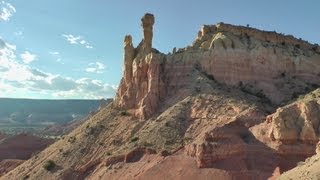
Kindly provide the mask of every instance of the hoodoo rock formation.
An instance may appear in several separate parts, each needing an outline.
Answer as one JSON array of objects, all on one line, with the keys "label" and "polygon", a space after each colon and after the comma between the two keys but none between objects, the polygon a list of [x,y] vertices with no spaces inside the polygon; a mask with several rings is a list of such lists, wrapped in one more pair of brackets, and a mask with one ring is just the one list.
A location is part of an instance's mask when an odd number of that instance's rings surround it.
[{"label": "hoodoo rock formation", "polygon": [[[131,35],[126,35],[124,41],[124,70],[115,101],[92,116],[79,127],[34,157],[25,162],[1,178],[6,180],[27,178],[34,179],[128,179],[187,179],[274,179],[284,172],[296,167],[298,162],[314,155],[319,135],[320,118],[320,92],[318,88],[320,84],[320,48],[305,41],[273,32],[268,32],[251,28],[220,23],[216,25],[204,25],[192,45],[185,48],[174,48],[172,53],[163,54],[152,47],[154,16],[147,13],[142,19],[143,39],[138,46],[134,47]],[[43,164],[49,161],[55,163],[53,170],[43,169]]]},{"label": "hoodoo rock formation", "polygon": [[153,28],[154,22],[154,16],[151,14],[145,14],[141,20],[142,21],[143,35],[143,39],[137,48],[134,48],[132,41],[132,37],[129,35],[125,36],[124,45],[124,77],[121,81],[120,86],[118,90],[117,98],[119,101],[119,107],[127,109],[135,109],[134,113],[137,117],[146,118],[150,116],[156,109],[161,96],[163,92],[163,83],[161,78],[163,71],[161,71],[161,64],[164,64],[164,55],[159,53],[155,53],[158,51],[152,49]]}]

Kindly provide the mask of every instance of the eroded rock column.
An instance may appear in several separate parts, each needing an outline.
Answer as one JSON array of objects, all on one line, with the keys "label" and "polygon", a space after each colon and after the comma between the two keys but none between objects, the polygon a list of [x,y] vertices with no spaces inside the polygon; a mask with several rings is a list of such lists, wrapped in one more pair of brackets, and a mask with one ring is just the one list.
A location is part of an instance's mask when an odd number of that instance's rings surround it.
[{"label": "eroded rock column", "polygon": [[153,34],[154,16],[151,14],[148,13],[144,15],[141,20],[142,21],[143,35],[143,42],[142,47],[144,52],[146,53],[150,53],[152,49],[152,42]]},{"label": "eroded rock column", "polygon": [[127,84],[132,81],[132,68],[133,60],[135,56],[135,49],[132,42],[132,38],[131,35],[126,35],[124,41],[124,76],[126,84]]}]

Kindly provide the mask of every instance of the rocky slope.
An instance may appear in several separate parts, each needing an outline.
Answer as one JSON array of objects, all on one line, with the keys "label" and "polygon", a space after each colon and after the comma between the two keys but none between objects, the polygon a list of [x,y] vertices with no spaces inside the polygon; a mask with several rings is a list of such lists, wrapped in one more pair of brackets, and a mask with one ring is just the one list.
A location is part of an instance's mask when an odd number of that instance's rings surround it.
[{"label": "rocky slope", "polygon": [[[292,120],[287,119],[288,125],[278,130],[283,130],[290,128],[291,131],[287,131],[287,133],[285,133],[285,137],[292,137],[289,139],[304,141],[308,141],[313,144],[319,140],[319,132],[320,110],[320,89],[305,97],[302,102],[303,105],[301,109],[301,116],[297,119],[296,123],[293,123]],[[320,179],[320,169],[319,171],[320,165],[319,161],[320,155],[319,156],[320,148],[319,141],[315,149],[317,154],[307,159],[303,162],[299,162],[295,168],[281,175],[280,179]]]},{"label": "rocky slope", "polygon": [[46,139],[31,135],[27,134],[21,134],[17,135],[7,136],[2,139],[0,137],[0,176],[13,169],[23,162],[31,157],[31,156],[36,154],[46,148],[46,147],[54,142],[52,139]]},{"label": "rocky slope", "polygon": [[319,152],[319,143],[317,146],[316,152],[317,150],[317,154],[311,157],[312,158],[308,158],[303,162],[299,162],[296,167],[289,171],[288,171],[281,175],[279,179],[288,180],[288,179],[295,180],[301,179],[316,180],[320,178],[320,165],[319,161],[320,157]]},{"label": "rocky slope", "polygon": [[[5,175],[1,179],[19,179],[23,178],[40,179],[210,179],[271,179],[296,166],[297,162],[301,161],[315,153],[315,140],[318,136],[319,119],[316,110],[319,106],[318,90],[305,97],[295,101],[299,94],[307,93],[320,86],[320,51],[319,47],[293,37],[265,31],[220,23],[212,26],[204,26],[191,46],[176,50],[169,54],[163,54],[152,47],[153,26],[155,22],[153,14],[146,14],[142,19],[143,39],[138,46],[134,48],[131,35],[126,36],[124,42],[124,72],[115,101],[98,112],[76,129],[37,155]],[[47,163],[53,166],[47,169]]]}]

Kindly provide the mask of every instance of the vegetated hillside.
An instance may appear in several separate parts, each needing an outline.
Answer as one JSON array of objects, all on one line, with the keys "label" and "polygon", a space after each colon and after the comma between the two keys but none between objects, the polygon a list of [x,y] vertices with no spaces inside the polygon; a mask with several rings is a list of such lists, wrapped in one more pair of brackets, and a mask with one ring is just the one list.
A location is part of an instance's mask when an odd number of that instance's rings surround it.
[{"label": "vegetated hillside", "polygon": [[16,99],[0,98],[0,131],[4,131],[8,133],[18,131],[27,131],[33,128],[37,129],[45,127],[50,125],[66,123],[76,119],[80,119],[84,117],[89,114],[89,112],[95,111],[100,107],[101,102],[111,100],[46,100],[24,99]]},{"label": "vegetated hillside", "polygon": [[[319,89],[314,91],[320,84],[320,47],[292,37],[266,31],[220,23],[216,25],[203,27],[193,44],[184,49],[174,50],[169,54],[163,54],[152,48],[154,16],[147,13],[142,19],[143,39],[137,47],[133,46],[131,36],[126,36],[124,43],[124,72],[115,101],[95,114],[75,130],[5,175],[1,179],[20,179],[24,178],[37,179],[261,179],[276,178],[282,173],[296,166],[297,162],[313,155],[319,132],[319,115],[315,109],[319,109]],[[309,93],[305,96],[298,96]]]},{"label": "vegetated hillside", "polygon": [[[80,119],[75,119],[69,122],[65,123],[58,123],[54,125],[51,125],[41,130],[32,132],[38,135],[25,134],[25,133],[15,135],[9,134],[0,134],[0,176],[5,174],[19,165],[32,156],[36,156],[42,150],[52,143],[57,140],[57,137],[61,137],[66,134],[70,132],[79,126],[96,113],[96,111],[91,111],[87,117]],[[100,104],[99,108],[103,108],[113,100],[100,100]],[[22,126],[21,129],[25,129]]]},{"label": "vegetated hillside", "polygon": [[76,128],[86,121],[89,118],[87,117],[85,118],[72,120],[72,121],[65,123],[64,123],[59,124],[51,125],[45,128],[40,131],[39,130],[39,134],[50,136],[61,136],[69,133]]}]

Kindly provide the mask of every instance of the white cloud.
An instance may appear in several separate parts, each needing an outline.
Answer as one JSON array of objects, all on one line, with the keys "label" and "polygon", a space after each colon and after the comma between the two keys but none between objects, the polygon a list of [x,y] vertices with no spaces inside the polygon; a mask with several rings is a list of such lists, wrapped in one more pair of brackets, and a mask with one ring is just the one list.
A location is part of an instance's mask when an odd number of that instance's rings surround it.
[{"label": "white cloud", "polygon": [[1,36],[0,39],[0,60],[3,61],[5,59],[12,59],[16,57],[14,51],[15,53],[16,47],[17,46],[12,45],[8,43],[7,43],[1,39]]},{"label": "white cloud", "polygon": [[104,72],[105,68],[105,65],[103,63],[99,62],[94,62],[96,63],[90,63],[88,68],[85,69],[86,72],[92,73],[96,73],[100,74]]},{"label": "white cloud", "polygon": [[11,5],[11,4],[4,1],[0,1],[0,21],[9,21],[11,17],[16,11],[15,7]]},{"label": "white cloud", "polygon": [[23,52],[25,53],[20,54],[20,56],[23,62],[27,64],[31,63],[33,61],[37,58],[37,55],[31,53],[28,51]]},{"label": "white cloud", "polygon": [[79,36],[75,37],[74,35],[68,34],[70,35],[63,34],[62,36],[66,38],[67,41],[71,44],[79,44],[79,40],[82,38]]},{"label": "white cloud", "polygon": [[59,55],[60,53],[56,51],[52,51],[50,52],[49,53],[49,54],[54,55]]},{"label": "white cloud", "polygon": [[88,45],[84,46],[88,49],[92,49],[94,47],[90,45]]},{"label": "white cloud", "polygon": [[71,34],[62,34],[63,37],[66,38],[67,41],[71,44],[77,45],[81,45],[88,49],[92,49],[94,47],[91,45],[85,40],[84,39],[82,36],[75,36]]},{"label": "white cloud", "polygon": [[15,34],[13,35],[21,37],[23,36],[23,32],[22,31],[18,31],[13,33]]},{"label": "white cloud", "polygon": [[[82,78],[80,79],[75,81],[77,88],[73,89],[69,91],[62,91],[55,93],[54,94],[55,97],[62,98],[68,97],[69,98],[78,98],[79,94],[83,95],[83,98],[88,99],[97,99],[114,96],[117,87],[108,84],[104,84],[104,83],[98,80],[94,80],[87,78]],[[96,93],[91,93],[94,92]]]},{"label": "white cloud", "polygon": [[[43,94],[48,95],[48,98],[75,98],[79,99],[90,98],[102,98],[113,97],[116,91],[116,87],[95,79],[85,78],[74,79],[69,77],[65,77],[60,75],[44,72],[38,69],[31,68],[27,63],[25,64],[19,63],[16,59],[15,53],[16,47],[7,43],[0,38],[0,96],[5,97],[16,97],[20,95],[19,97],[24,97],[28,94]],[[92,64],[94,64],[96,68],[101,69],[105,68],[102,63],[97,62]]]}]

